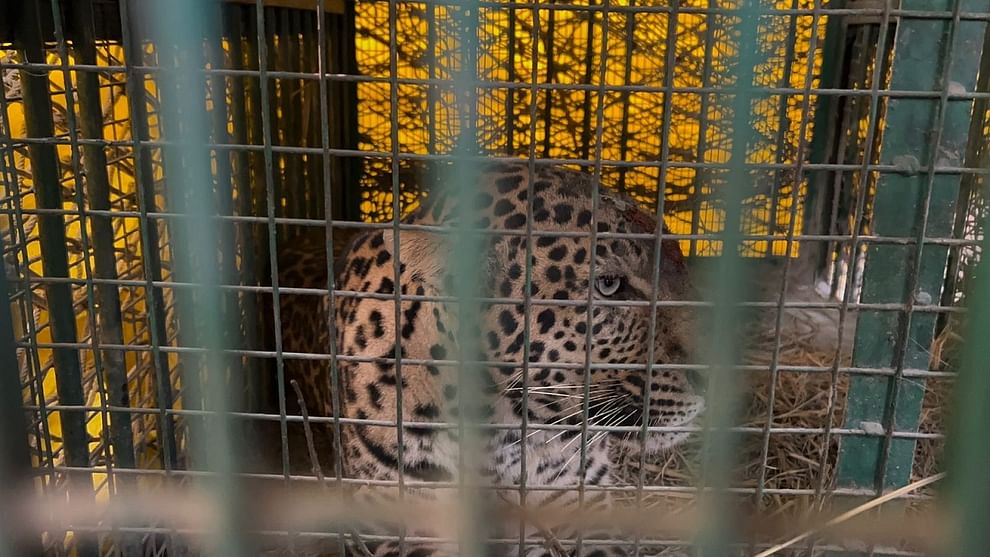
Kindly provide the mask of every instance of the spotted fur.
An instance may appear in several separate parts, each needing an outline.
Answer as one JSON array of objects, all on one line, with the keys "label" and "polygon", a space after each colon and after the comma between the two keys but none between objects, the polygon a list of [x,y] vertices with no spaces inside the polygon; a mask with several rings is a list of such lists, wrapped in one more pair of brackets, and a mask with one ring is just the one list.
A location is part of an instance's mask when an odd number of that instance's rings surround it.
[{"label": "spotted fur", "polygon": [[[685,363],[689,317],[685,308],[656,307],[655,339],[650,339],[651,309],[648,305],[655,267],[659,264],[658,300],[682,300],[692,295],[678,244],[665,239],[658,263],[652,239],[609,238],[609,233],[653,234],[655,219],[629,199],[603,190],[596,212],[592,203],[593,182],[589,174],[539,165],[531,182],[527,164],[496,164],[481,173],[475,206],[479,227],[520,231],[526,229],[528,204],[532,195],[532,271],[528,387],[528,401],[523,401],[524,303],[488,303],[482,308],[480,337],[485,361],[504,363],[485,370],[486,410],[489,422],[513,427],[496,430],[488,437],[484,462],[493,482],[503,486],[519,485],[524,450],[529,505],[573,504],[568,491],[538,491],[543,487],[609,484],[614,465],[609,453],[640,447],[637,433],[588,432],[585,467],[581,466],[580,430],[530,430],[524,441],[518,431],[525,411],[530,424],[582,425],[586,354],[593,364],[609,364],[589,374],[588,425],[638,427],[643,421],[644,394],[650,397],[650,425],[685,426],[702,410],[703,402],[684,372],[666,367],[652,370],[649,382],[643,368],[652,345],[655,364]],[[337,297],[336,307],[324,309],[334,315],[343,386],[341,414],[348,418],[395,422],[398,389],[402,391],[403,422],[456,422],[459,396],[455,368],[442,363],[456,357],[456,311],[444,301],[403,300],[396,311],[395,295],[426,297],[450,295],[449,244],[444,235],[421,229],[399,231],[398,265],[392,229],[360,232],[343,255],[337,288],[365,295]],[[405,481],[452,481],[459,475],[456,433],[440,428],[408,425],[403,428],[402,464]],[[400,461],[396,427],[348,423],[342,431],[347,476],[372,480],[397,480]],[[527,244],[523,235],[492,235],[483,255],[484,295],[496,298],[524,298]],[[404,222],[425,225],[448,225],[459,212],[449,197],[434,196]],[[683,432],[649,433],[646,449],[652,453],[677,444],[688,435]],[[636,305],[595,305],[589,315],[586,302],[590,291],[596,300],[625,301]],[[585,554],[623,555],[622,547],[585,548]],[[585,505],[608,505],[602,491],[588,492]],[[601,286],[603,281],[618,281],[618,289],[606,297]],[[437,548],[408,546],[420,556],[441,553]],[[396,550],[394,544],[381,544],[379,556]],[[590,282],[592,249],[595,253],[595,283]],[[527,548],[526,555],[544,554],[546,548]],[[593,247],[590,236],[593,225],[600,235]],[[584,232],[579,238],[554,234],[563,232]]]}]

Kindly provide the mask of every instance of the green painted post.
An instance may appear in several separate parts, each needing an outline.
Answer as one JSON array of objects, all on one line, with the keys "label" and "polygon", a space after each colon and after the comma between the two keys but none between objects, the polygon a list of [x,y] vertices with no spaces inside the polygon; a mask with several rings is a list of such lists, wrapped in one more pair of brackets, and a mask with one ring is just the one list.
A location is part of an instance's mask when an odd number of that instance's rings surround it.
[{"label": "green painted post", "polygon": [[[880,164],[897,165],[903,172],[882,174],[876,182],[872,234],[910,239],[951,237],[960,182],[959,174],[934,174],[932,166],[961,166],[967,143],[972,100],[948,98],[946,92],[973,91],[981,58],[972,54],[981,50],[987,22],[959,19],[959,13],[984,10],[985,4],[976,0],[902,0],[902,10],[955,11],[955,19],[895,19],[896,30],[889,90],[942,92],[941,98],[890,98],[883,123]],[[914,311],[914,306],[933,305],[940,299],[948,253],[947,246],[870,244],[867,248],[861,303],[906,303],[907,310],[860,310],[853,360],[853,367],[895,369],[895,377],[875,375],[851,377],[844,427],[869,431],[866,435],[846,436],[841,440],[836,487],[874,489],[878,494],[886,489],[906,485],[910,480],[916,441],[892,436],[893,431],[917,431],[924,392],[924,380],[903,380],[904,369],[928,369],[929,351],[935,330],[936,313]]]}]

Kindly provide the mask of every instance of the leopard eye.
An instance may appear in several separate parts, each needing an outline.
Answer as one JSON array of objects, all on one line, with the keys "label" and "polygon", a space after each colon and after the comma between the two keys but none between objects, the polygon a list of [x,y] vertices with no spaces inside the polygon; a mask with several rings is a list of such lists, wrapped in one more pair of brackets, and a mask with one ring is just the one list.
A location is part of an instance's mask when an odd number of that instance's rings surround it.
[{"label": "leopard eye", "polygon": [[622,278],[615,275],[604,275],[596,278],[595,287],[602,296],[608,297],[613,295],[618,292],[622,285]]}]

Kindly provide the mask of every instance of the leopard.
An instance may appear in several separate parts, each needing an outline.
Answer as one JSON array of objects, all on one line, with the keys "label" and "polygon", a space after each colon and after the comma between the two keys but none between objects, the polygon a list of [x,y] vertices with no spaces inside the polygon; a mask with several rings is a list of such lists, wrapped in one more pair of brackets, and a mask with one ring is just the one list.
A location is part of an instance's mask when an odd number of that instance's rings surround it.
[{"label": "leopard", "polygon": [[[627,195],[603,187],[590,173],[557,165],[504,160],[480,165],[467,209],[461,205],[465,197],[438,190],[396,226],[370,228],[355,235],[339,257],[335,280],[339,295],[321,299],[322,315],[334,319],[334,348],[339,355],[339,414],[346,419],[340,430],[345,477],[359,481],[450,485],[461,476],[457,430],[450,427],[467,410],[461,405],[456,361],[462,338],[475,338],[483,399],[477,414],[493,427],[484,429],[481,475],[513,495],[525,483],[527,508],[608,508],[612,504],[607,488],[576,495],[579,486],[609,486],[614,480],[617,451],[659,453],[685,442],[704,407],[703,380],[688,367],[695,322],[691,304],[666,303],[693,299],[697,295],[679,245],[658,216]],[[449,260],[454,241],[449,232],[468,216],[474,227],[485,232],[480,250],[480,306],[476,329],[463,337],[456,304],[451,298],[458,280]],[[524,528],[526,542],[491,550],[497,555],[577,555],[578,548],[554,548],[547,540],[574,537],[565,521]],[[406,554],[421,556],[458,554],[438,543],[381,541],[370,548],[377,557]],[[627,544],[600,544],[582,547],[581,555],[627,555]],[[313,366],[313,384],[328,385],[325,366]],[[321,397],[322,413],[332,413],[327,397]],[[663,429],[642,430],[643,422]],[[506,526],[510,538],[519,531]]]}]

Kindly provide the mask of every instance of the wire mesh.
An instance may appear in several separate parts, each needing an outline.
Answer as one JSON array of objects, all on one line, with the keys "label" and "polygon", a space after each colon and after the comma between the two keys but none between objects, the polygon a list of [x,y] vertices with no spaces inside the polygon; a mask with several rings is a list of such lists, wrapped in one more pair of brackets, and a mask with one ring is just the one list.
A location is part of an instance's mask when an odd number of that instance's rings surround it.
[{"label": "wire mesh", "polygon": [[[499,485],[471,476],[483,451],[461,451],[464,475],[450,481],[424,481],[404,454],[422,431],[456,431],[462,447],[499,431],[575,437],[576,482],[545,485],[530,478],[548,461],[523,449],[514,505],[523,509],[555,492],[576,494],[579,509],[601,492],[611,494],[617,509],[648,509],[651,529],[609,541],[631,554],[826,554],[843,551],[908,556],[934,552],[931,528],[892,532],[881,516],[872,528],[815,534],[778,548],[810,516],[827,516],[921,481],[885,506],[898,521],[934,512],[932,481],[954,464],[962,548],[980,547],[979,512],[965,488],[979,481],[979,407],[978,342],[986,298],[981,296],[980,248],[987,216],[984,185],[988,97],[983,51],[989,12],[975,2],[754,1],[450,2],[441,1],[149,3],[51,0],[9,8],[0,27],[0,161],[3,249],[11,323],[3,380],[20,387],[20,404],[3,401],[5,459],[0,485],[33,476],[32,493],[69,502],[61,512],[38,497],[24,522],[48,554],[175,554],[204,548],[198,533],[218,533],[218,552],[345,553],[393,539],[409,554],[431,541],[413,529],[359,534],[349,526],[344,488],[395,488],[401,496],[452,487],[465,496],[457,554],[477,553]],[[535,192],[525,202],[524,226],[508,230],[402,220],[436,196],[474,196],[481,163],[521,160],[530,183],[547,162],[592,176],[590,230],[541,230]],[[587,313],[633,307],[650,312],[649,340],[669,333],[662,317],[682,310],[701,316],[700,349],[683,361],[661,361],[650,347],[642,362],[601,362],[590,348],[573,362],[548,360],[539,315],[568,308]],[[533,255],[544,242],[588,240],[594,246],[625,240],[648,242],[657,262],[642,300],[602,300],[591,287],[564,300],[531,289],[543,266]],[[392,282],[400,285],[407,260],[402,238],[420,234],[453,241],[446,264],[462,282],[449,293],[340,289],[337,272],[354,262],[348,239],[390,231]],[[686,371],[708,378],[706,419],[677,427],[651,424],[651,398],[645,396],[638,423],[595,422],[593,388],[602,373],[637,372],[649,392],[656,374]],[[399,325],[387,354],[356,354],[340,341],[353,325],[322,309],[369,301],[387,302],[398,325],[413,306],[459,308],[459,353],[409,357]],[[468,413],[451,422],[414,415],[404,379],[426,368],[458,372],[463,405],[484,374],[520,371],[521,421],[490,421]],[[394,370],[395,409],[390,419],[370,419],[347,411],[349,371],[364,363]],[[396,478],[355,474],[343,432],[358,427],[395,430]],[[521,308],[519,362],[488,355],[471,322],[492,305]],[[564,554],[607,543],[590,530],[555,535],[520,520],[521,528],[490,535],[502,546]],[[514,240],[522,255],[520,294],[486,291],[483,245]],[[579,374],[576,423],[530,417],[553,372]],[[653,217],[647,233],[598,229],[600,196],[626,192]],[[670,237],[680,241],[701,297],[665,300],[658,294]],[[587,482],[589,445],[622,436],[639,438],[641,450],[610,453],[609,483]],[[957,379],[973,386],[960,395],[956,461],[943,455],[949,398]],[[284,516],[250,510],[254,488],[297,494],[295,514],[264,490]],[[691,440],[657,456],[643,449],[650,435],[683,432]],[[21,531],[0,527],[0,554],[18,554]],[[158,488],[187,488],[203,482],[207,498],[181,499]],[[601,271],[597,249],[586,261],[590,286]],[[599,334],[587,325],[581,334],[589,348]]]}]

